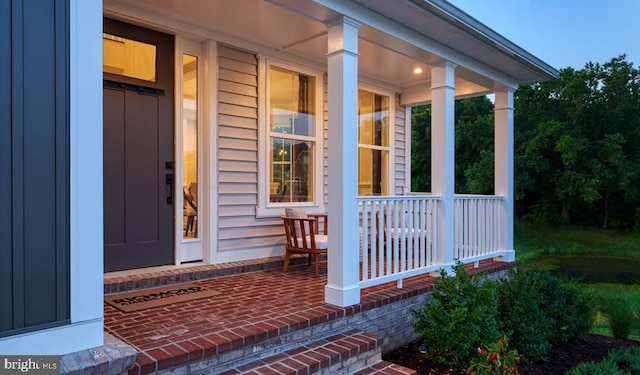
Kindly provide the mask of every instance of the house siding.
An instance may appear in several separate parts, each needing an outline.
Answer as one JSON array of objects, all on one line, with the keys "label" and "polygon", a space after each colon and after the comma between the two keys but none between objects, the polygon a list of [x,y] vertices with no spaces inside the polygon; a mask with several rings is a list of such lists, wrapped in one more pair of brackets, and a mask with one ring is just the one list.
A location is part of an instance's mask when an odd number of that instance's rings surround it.
[{"label": "house siding", "polygon": [[219,77],[218,96],[219,100],[218,117],[218,193],[218,252],[223,260],[236,259],[233,255],[223,255],[236,251],[248,251],[263,255],[265,251],[276,251],[282,240],[281,221],[277,218],[256,218],[256,207],[258,203],[258,78],[258,57],[254,54],[223,45],[218,46]]},{"label": "house siding", "polygon": [[64,0],[5,2],[0,3],[0,257],[0,293],[3,303],[0,313],[0,337],[66,324],[70,322],[69,245],[69,102],[69,2]]},{"label": "house siding", "polygon": [[394,102],[395,106],[394,111],[395,114],[393,132],[394,130],[394,147],[393,166],[394,170],[393,185],[394,187],[393,194],[398,195],[404,194],[405,181],[406,175],[406,158],[405,154],[406,142],[406,133],[407,129],[406,122],[406,114],[405,107],[400,104],[400,95],[396,94],[394,96]]}]

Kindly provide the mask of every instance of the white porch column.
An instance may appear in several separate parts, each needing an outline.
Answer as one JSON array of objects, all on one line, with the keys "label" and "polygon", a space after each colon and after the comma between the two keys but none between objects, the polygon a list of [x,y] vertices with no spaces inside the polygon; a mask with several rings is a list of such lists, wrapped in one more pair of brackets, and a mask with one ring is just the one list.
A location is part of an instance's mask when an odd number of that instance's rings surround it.
[{"label": "white porch column", "polygon": [[515,254],[513,244],[514,216],[514,127],[513,114],[514,110],[513,101],[513,94],[516,89],[510,88],[495,91],[495,167],[494,178],[495,194],[504,196],[503,211],[503,219],[504,227],[502,231],[503,249],[507,252],[506,256],[495,258],[499,261],[510,262],[515,261]]},{"label": "white porch column", "polygon": [[325,290],[325,303],[344,307],[356,304],[360,302],[358,227],[359,216],[357,198],[357,156],[358,38],[360,23],[345,17],[328,28],[328,212],[330,216],[330,227],[328,259],[328,280]]},{"label": "white porch column", "polygon": [[446,62],[431,69],[431,94],[432,98],[431,105],[432,115],[431,154],[431,187],[432,193],[442,196],[437,213],[437,240],[436,257],[437,263],[444,265],[452,265],[454,261],[454,231],[455,157],[454,153],[455,147],[454,137],[455,115],[455,69],[456,65],[450,62]]}]

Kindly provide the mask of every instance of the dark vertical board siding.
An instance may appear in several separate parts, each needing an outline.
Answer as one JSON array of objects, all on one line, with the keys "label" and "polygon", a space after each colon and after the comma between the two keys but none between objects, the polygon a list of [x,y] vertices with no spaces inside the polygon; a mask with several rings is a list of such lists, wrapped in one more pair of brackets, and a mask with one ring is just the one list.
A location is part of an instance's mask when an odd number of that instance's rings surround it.
[{"label": "dark vertical board siding", "polygon": [[25,6],[23,30],[24,35],[23,62],[25,71],[24,80],[24,167],[24,256],[25,278],[25,325],[29,326],[54,321],[56,306],[56,240],[55,236],[56,210],[56,196],[55,133],[55,90],[56,86],[55,65],[55,38],[54,5],[53,1],[31,0],[23,0]]},{"label": "dark vertical board siding", "polygon": [[56,99],[56,111],[55,115],[56,127],[56,134],[55,138],[56,148],[55,153],[56,163],[55,167],[58,172],[56,179],[56,225],[56,294],[57,298],[56,305],[56,321],[62,321],[70,318],[70,186],[70,98],[70,76],[69,21],[70,9],[68,0],[59,1],[55,2],[55,15],[56,23],[55,42],[57,47],[55,53]]},{"label": "dark vertical board siding", "polygon": [[0,308],[0,332],[10,330],[13,326],[13,311],[10,307],[13,299],[13,277],[12,266],[13,262],[12,251],[12,221],[11,208],[12,204],[11,187],[11,159],[11,65],[11,3],[7,1],[0,1],[0,300],[3,301]]},{"label": "dark vertical board siding", "polygon": [[11,77],[12,85],[11,117],[12,129],[12,215],[13,239],[12,243],[13,259],[13,323],[14,329],[24,327],[24,300],[25,296],[24,287],[24,214],[23,210],[24,204],[23,190],[24,180],[24,151],[23,147],[24,111],[23,105],[25,101],[23,83],[23,78],[25,74],[23,63],[23,49],[24,45],[23,34],[23,5],[21,1],[13,0],[12,5],[12,48],[11,52],[12,58]]},{"label": "dark vertical board siding", "polygon": [[0,3],[0,100],[0,178],[4,183],[0,182],[0,240],[2,260],[0,268],[0,291],[11,303],[2,305],[0,319],[0,337],[67,323],[70,317],[69,298],[69,65],[68,0],[13,0]]}]

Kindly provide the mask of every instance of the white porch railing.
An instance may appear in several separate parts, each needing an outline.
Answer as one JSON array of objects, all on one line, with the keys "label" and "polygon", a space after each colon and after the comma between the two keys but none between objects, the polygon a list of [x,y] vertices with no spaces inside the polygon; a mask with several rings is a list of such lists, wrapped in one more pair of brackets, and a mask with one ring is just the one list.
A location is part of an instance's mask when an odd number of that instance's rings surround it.
[{"label": "white porch railing", "polygon": [[[414,194],[403,196],[358,197],[360,209],[360,286],[364,288],[396,280],[400,288],[404,278],[436,271],[446,265],[437,263],[438,233],[437,211],[441,196]],[[453,260],[459,260],[466,264],[502,255],[504,226],[503,209],[504,198],[500,196],[456,195],[454,199],[454,239]]]},{"label": "white porch railing", "polygon": [[468,195],[456,195],[454,199],[455,222],[454,235],[454,258],[465,263],[475,262],[485,259],[493,258],[504,249],[503,242],[504,221],[503,216],[503,206],[504,198],[500,196]]},{"label": "white porch railing", "polygon": [[361,266],[360,287],[367,287],[391,281],[398,281],[398,286],[401,287],[402,279],[416,275],[426,273],[437,270],[435,248],[437,228],[436,213],[439,196],[403,196],[359,197],[360,213],[360,242]]}]

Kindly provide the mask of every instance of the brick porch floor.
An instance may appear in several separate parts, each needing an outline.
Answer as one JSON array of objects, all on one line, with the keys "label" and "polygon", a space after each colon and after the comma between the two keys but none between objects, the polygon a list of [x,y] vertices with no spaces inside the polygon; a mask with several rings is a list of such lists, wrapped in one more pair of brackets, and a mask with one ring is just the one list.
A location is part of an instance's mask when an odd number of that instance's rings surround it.
[{"label": "brick porch floor", "polygon": [[[296,266],[283,273],[281,269],[247,272],[226,276],[197,280],[198,276],[184,276],[190,269],[163,272],[145,281],[150,287],[155,283],[188,282],[221,292],[217,296],[152,308],[137,312],[124,313],[105,303],[105,330],[139,350],[135,366],[129,371],[130,375],[145,374],[225,352],[237,347],[251,344],[289,332],[296,331],[426,292],[432,289],[434,278],[427,276],[413,277],[404,281],[403,289],[397,289],[395,282],[362,290],[360,304],[345,308],[324,304],[324,287],[326,283],[326,269],[316,278],[312,266]],[[105,290],[123,289],[122,285],[133,287],[145,277],[134,275],[114,280],[105,280]],[[495,271],[507,268],[506,263],[482,262],[478,270]]]}]

